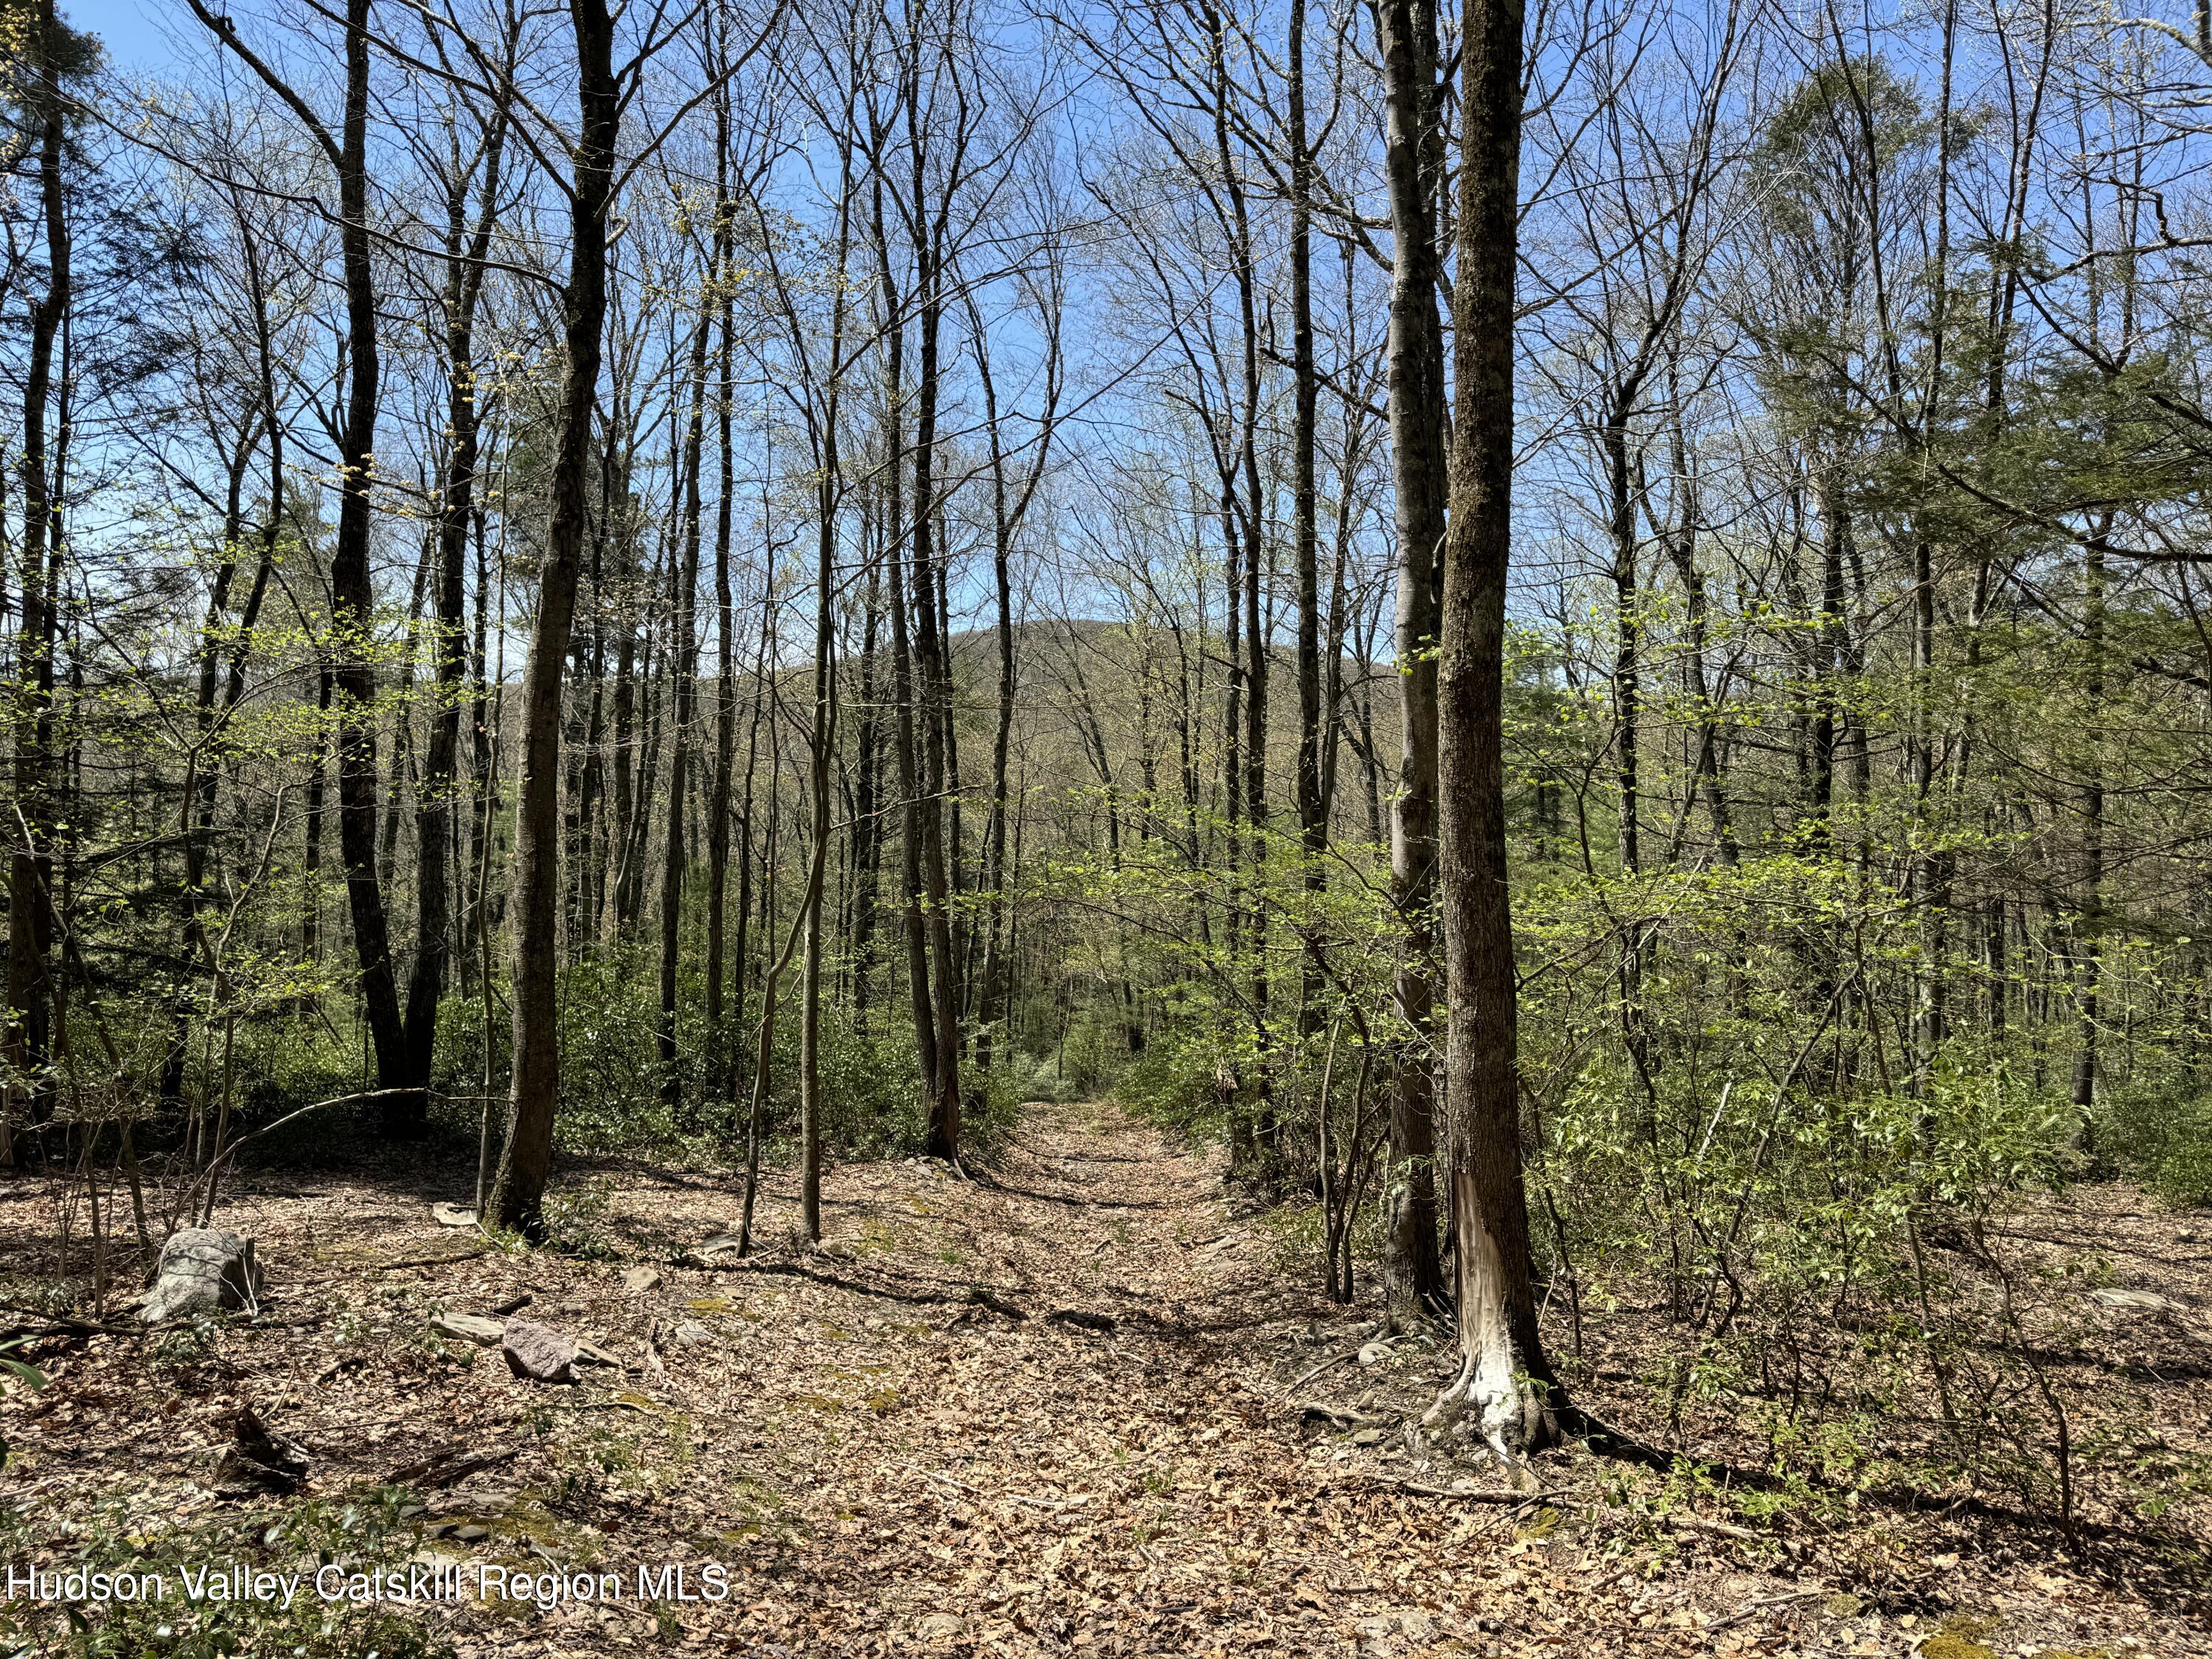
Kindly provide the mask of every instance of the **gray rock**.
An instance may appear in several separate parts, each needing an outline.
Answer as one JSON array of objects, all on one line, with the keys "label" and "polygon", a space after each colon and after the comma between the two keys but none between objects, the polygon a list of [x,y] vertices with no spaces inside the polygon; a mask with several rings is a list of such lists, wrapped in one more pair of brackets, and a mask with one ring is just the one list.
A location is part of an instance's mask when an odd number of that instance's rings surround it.
[{"label": "gray rock", "polygon": [[149,1325],[181,1316],[256,1306],[264,1282],[255,1261],[253,1241],[240,1235],[212,1229],[185,1229],[171,1236],[162,1249],[156,1280],[142,1302],[141,1315]]},{"label": "gray rock", "polygon": [[477,1212],[472,1208],[446,1202],[438,1202],[431,1205],[431,1212],[434,1219],[439,1225],[456,1228],[471,1226],[477,1224]]},{"label": "gray rock", "polygon": [[940,1612],[926,1615],[917,1623],[917,1634],[925,1641],[947,1640],[960,1635],[964,1628],[963,1621],[957,1616]]},{"label": "gray rock", "polygon": [[1363,1366],[1371,1366],[1394,1356],[1395,1351],[1387,1340],[1376,1340],[1366,1344],[1358,1352],[1357,1363]]},{"label": "gray rock", "polygon": [[574,1367],[578,1357],[575,1345],[568,1338],[545,1326],[521,1319],[510,1319],[504,1327],[501,1347],[510,1370],[518,1376],[546,1382],[574,1382],[576,1379]]},{"label": "gray rock", "polygon": [[678,1322],[670,1334],[670,1341],[673,1346],[686,1349],[701,1349],[714,1346],[715,1340],[713,1332],[701,1322],[687,1319]]},{"label": "gray rock", "polygon": [[507,1327],[501,1320],[480,1316],[442,1312],[433,1316],[429,1322],[432,1329],[441,1334],[471,1342],[481,1346],[490,1346],[501,1342]]},{"label": "gray rock", "polygon": [[625,1291],[633,1294],[645,1294],[659,1288],[663,1282],[663,1274],[656,1268],[645,1266],[637,1266],[626,1270],[623,1275],[623,1285]]},{"label": "gray rock", "polygon": [[1351,1444],[1359,1447],[1370,1447],[1381,1444],[1385,1437],[1382,1430],[1373,1428],[1364,1428],[1358,1431],[1350,1437]]},{"label": "gray rock", "polygon": [[2087,1291],[2087,1298],[2101,1306],[2124,1310],[2158,1312],[2184,1313],[2187,1311],[2184,1304],[2158,1293],[2135,1290],[2101,1288]]}]

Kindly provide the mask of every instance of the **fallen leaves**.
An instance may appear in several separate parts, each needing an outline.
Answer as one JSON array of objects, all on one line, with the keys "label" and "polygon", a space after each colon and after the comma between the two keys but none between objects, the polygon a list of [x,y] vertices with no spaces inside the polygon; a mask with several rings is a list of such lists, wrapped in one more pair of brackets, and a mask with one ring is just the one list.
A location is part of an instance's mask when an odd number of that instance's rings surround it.
[{"label": "fallen leaves", "polygon": [[[30,1420],[16,1496],[54,1549],[61,1521],[109,1502],[151,1516],[210,1501],[198,1484],[210,1453],[174,1427],[100,1451],[110,1425],[180,1408],[230,1442],[228,1413],[251,1395],[314,1451],[314,1494],[401,1483],[438,1511],[416,1517],[434,1547],[560,1565],[716,1558],[731,1567],[732,1598],[663,1624],[450,1608],[438,1613],[465,1659],[600,1654],[654,1640],[684,1651],[807,1655],[983,1654],[1500,1656],[1906,1653],[1939,1620],[1907,1626],[1897,1590],[1783,1556],[1762,1530],[1717,1515],[1607,1508],[1612,1466],[1555,1458],[1539,1466],[1550,1492],[1504,1492],[1493,1471],[1417,1467],[1399,1430],[1449,1359],[1424,1335],[1382,1339],[1373,1310],[1325,1304],[1279,1270],[1260,1226],[1231,1215],[1216,1158],[1175,1148],[1108,1109],[1034,1106],[994,1181],[968,1182],[922,1163],[837,1170],[824,1192],[831,1250],[732,1255],[730,1190],[699,1171],[665,1180],[646,1170],[609,1199],[619,1261],[453,1250],[419,1204],[403,1224],[367,1188],[333,1180],[317,1198],[240,1194],[239,1218],[274,1263],[312,1262],[311,1241],[337,1246],[321,1281],[285,1286],[312,1328],[222,1327],[189,1368],[156,1373],[134,1343],[98,1335],[56,1377],[66,1410]],[[2084,1595],[2039,1560],[2008,1580],[2039,1612],[2008,1612],[2008,1632],[2079,1651],[2114,1639],[2035,1625],[2061,1604],[2116,1632],[2143,1609]],[[1960,1529],[1935,1515],[1895,1524],[1921,1610],[1979,1565]],[[569,1386],[556,1393],[484,1359],[524,1305],[571,1349]],[[790,1237],[794,1191],[769,1180],[755,1241]],[[409,1263],[418,1280],[363,1273]]]}]

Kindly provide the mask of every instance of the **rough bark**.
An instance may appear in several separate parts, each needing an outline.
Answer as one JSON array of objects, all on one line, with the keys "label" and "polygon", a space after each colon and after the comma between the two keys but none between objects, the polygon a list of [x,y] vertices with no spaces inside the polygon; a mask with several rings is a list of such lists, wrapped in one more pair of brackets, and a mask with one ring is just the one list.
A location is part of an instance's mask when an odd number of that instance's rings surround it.
[{"label": "rough bark", "polygon": [[1384,1279],[1391,1322],[1401,1328],[1443,1303],[1434,1175],[1434,933],[1437,717],[1436,658],[1441,549],[1446,523],[1446,436],[1442,327],[1437,307],[1437,264],[1436,207],[1443,174],[1435,13],[1431,0],[1383,0],[1379,10],[1386,88],[1386,165],[1394,247],[1389,342],[1389,404],[1393,446],[1398,557],[1395,641],[1401,702],[1401,750],[1391,820],[1391,895],[1407,934],[1395,978],[1395,1000],[1410,1033],[1397,1058],[1391,1103],[1389,1170],[1385,1185]]},{"label": "rough bark", "polygon": [[1444,543],[1439,680],[1440,915],[1448,995],[1445,1081],[1461,1370],[1425,1419],[1430,1433],[1462,1428],[1513,1463],[1556,1436],[1553,1376],[1542,1347],[1533,1290],[1518,1108],[1516,985],[1507,878],[1503,763],[1504,653],[1513,451],[1513,354],[1522,18],[1521,0],[1466,0],[1463,14],[1463,100],[1455,318],[1455,407],[1449,524]]},{"label": "rough bark", "polygon": [[611,63],[613,27],[605,0],[571,0],[581,118],[571,191],[571,264],[563,296],[566,368],[559,406],[550,524],[537,619],[526,664],[523,688],[513,908],[515,919],[512,1072],[507,1133],[489,1206],[490,1219],[504,1226],[539,1233],[560,1083],[557,987],[560,911],[560,767],[562,678],[574,612],[586,518],[585,484],[605,312],[606,234],[620,115],[618,90]]},{"label": "rough bark", "polygon": [[40,120],[39,171],[47,262],[47,288],[33,310],[30,360],[24,386],[21,472],[24,508],[20,559],[14,773],[15,824],[9,826],[9,925],[4,1055],[9,1070],[8,1099],[0,1104],[0,1159],[13,1160],[9,1119],[20,1115],[42,1122],[52,1110],[51,1052],[55,995],[51,970],[54,925],[52,895],[53,700],[58,554],[46,429],[54,347],[70,301],[70,249],[62,177],[64,112],[55,48],[58,27],[52,0],[43,0],[36,21],[36,98]]}]

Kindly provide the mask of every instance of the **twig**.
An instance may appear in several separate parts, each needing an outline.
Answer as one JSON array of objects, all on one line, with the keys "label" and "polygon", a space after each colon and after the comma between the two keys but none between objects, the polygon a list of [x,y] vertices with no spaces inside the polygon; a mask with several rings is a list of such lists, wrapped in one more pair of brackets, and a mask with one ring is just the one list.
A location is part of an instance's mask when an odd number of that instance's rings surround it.
[{"label": "twig", "polygon": [[422,1459],[392,1469],[385,1477],[386,1485],[420,1484],[433,1488],[454,1485],[465,1478],[515,1458],[523,1449],[519,1443],[470,1449],[462,1443],[447,1445]]},{"label": "twig", "polygon": [[1370,1416],[1360,1412],[1316,1401],[1305,1402],[1299,1409],[1304,1418],[1316,1418],[1355,1428],[1389,1426],[1394,1419],[1384,1417]]},{"label": "twig", "polygon": [[135,1336],[143,1334],[139,1328],[111,1325],[64,1314],[57,1314],[30,1305],[0,1302],[0,1310],[29,1315],[52,1322],[46,1328],[20,1328],[6,1333],[7,1337],[37,1337],[81,1333]]},{"label": "twig", "polygon": [[1528,1492],[1503,1489],[1432,1486],[1371,1472],[1358,1472],[1349,1478],[1418,1495],[1460,1500],[1473,1503],[1507,1505],[1517,1508],[1534,1506],[1557,1496],[1555,1489],[1541,1488]]},{"label": "twig", "polygon": [[1757,1540],[1763,1535],[1753,1528],[1691,1515],[1671,1514],[1658,1518],[1662,1525],[1709,1533],[1739,1540]]},{"label": "twig", "polygon": [[1336,1365],[1356,1357],[1360,1349],[1356,1347],[1348,1349],[1324,1359],[1283,1389],[1279,1397],[1285,1400],[1305,1384]]},{"label": "twig", "polygon": [[1704,1628],[1706,1632],[1719,1631],[1746,1621],[1765,1609],[1790,1603],[1814,1599],[1826,1593],[1820,1589],[1792,1591],[1754,1601],[1736,1613],[1716,1620]]},{"label": "twig", "polygon": [[388,1271],[450,1264],[479,1258],[491,1253],[489,1245],[461,1253],[399,1260],[370,1264],[376,1271]]},{"label": "twig", "polygon": [[939,1482],[975,1497],[1018,1503],[1055,1513],[1088,1503],[1093,1494],[1084,1493],[1060,1499],[1044,1499],[1017,1493],[986,1492],[934,1471],[921,1471],[924,1479]]}]

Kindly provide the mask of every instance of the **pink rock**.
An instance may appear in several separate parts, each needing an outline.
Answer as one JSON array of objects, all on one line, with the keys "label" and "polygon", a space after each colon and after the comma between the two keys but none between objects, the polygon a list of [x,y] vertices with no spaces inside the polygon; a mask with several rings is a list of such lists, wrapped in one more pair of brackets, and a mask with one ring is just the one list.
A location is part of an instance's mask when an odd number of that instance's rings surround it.
[{"label": "pink rock", "polygon": [[568,1383],[576,1381],[574,1367],[579,1352],[574,1341],[544,1325],[520,1319],[508,1319],[504,1329],[501,1346],[507,1364],[516,1376],[542,1382]]}]

